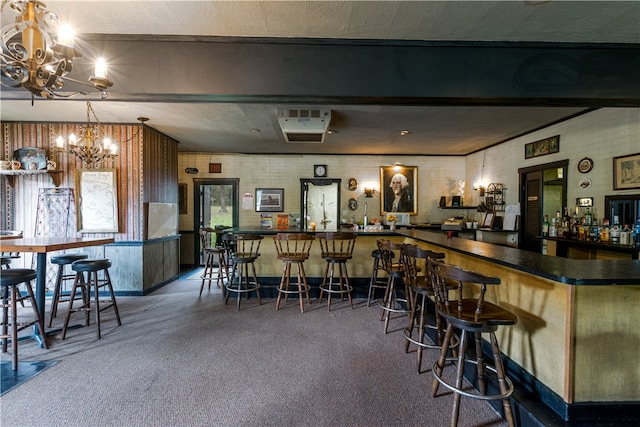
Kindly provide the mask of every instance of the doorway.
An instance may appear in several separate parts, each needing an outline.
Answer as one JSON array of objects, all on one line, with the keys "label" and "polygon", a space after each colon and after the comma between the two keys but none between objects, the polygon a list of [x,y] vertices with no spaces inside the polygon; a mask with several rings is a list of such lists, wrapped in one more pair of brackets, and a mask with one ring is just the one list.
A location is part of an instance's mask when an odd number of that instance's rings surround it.
[{"label": "doorway", "polygon": [[305,229],[309,228],[309,224],[315,223],[318,230],[336,230],[340,228],[340,189],[341,179],[311,179],[303,178],[301,181],[301,227]]},{"label": "doorway", "polygon": [[541,253],[543,248],[542,241],[542,225],[545,215],[549,215],[549,219],[556,216],[556,212],[563,213],[563,208],[567,206],[567,172],[568,160],[567,160],[518,169],[520,183],[521,223],[519,234],[520,249]]},{"label": "doorway", "polygon": [[197,231],[200,227],[219,228],[228,228],[237,227],[239,222],[239,197],[238,192],[239,182],[239,178],[225,178],[223,179],[194,179],[194,230],[196,238],[194,240],[194,266],[200,266],[204,264],[203,253]]}]

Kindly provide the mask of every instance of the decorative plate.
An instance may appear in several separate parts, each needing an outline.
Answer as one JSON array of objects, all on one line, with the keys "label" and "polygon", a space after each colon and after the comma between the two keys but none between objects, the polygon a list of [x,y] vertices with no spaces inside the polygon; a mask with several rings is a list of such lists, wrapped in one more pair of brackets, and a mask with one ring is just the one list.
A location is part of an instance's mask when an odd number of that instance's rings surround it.
[{"label": "decorative plate", "polygon": [[47,170],[47,163],[46,152],[44,149],[34,148],[22,148],[14,151],[14,158],[22,163],[22,168],[29,171],[29,163],[36,163],[38,170]]},{"label": "decorative plate", "polygon": [[350,198],[348,202],[348,206],[350,210],[354,211],[357,210],[358,206],[358,201],[354,198]]},{"label": "decorative plate", "polygon": [[584,177],[586,178],[581,178],[579,181],[579,187],[582,189],[588,189],[591,187],[592,183],[591,179]]},{"label": "decorative plate", "polygon": [[579,162],[577,166],[578,170],[582,173],[587,173],[592,170],[593,166],[593,160],[587,157],[586,157],[579,161]]}]

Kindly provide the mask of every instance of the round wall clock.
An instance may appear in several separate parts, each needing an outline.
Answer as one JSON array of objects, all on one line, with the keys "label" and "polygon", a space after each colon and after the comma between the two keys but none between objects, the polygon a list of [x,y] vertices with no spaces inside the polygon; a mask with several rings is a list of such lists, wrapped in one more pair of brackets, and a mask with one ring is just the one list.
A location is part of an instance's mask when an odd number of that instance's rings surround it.
[{"label": "round wall clock", "polygon": [[314,165],[314,177],[326,177],[327,175],[327,166],[325,165]]},{"label": "round wall clock", "polygon": [[578,170],[582,173],[587,173],[592,170],[593,166],[593,160],[587,157],[586,157],[579,161],[579,162],[577,166]]}]

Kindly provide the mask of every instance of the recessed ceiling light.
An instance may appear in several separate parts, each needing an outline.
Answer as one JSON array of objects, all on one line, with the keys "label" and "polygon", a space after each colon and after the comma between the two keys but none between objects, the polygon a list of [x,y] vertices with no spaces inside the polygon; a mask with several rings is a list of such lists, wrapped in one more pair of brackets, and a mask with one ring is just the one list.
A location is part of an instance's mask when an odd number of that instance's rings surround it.
[{"label": "recessed ceiling light", "polygon": [[399,134],[402,136],[408,135],[410,133],[409,130],[402,130],[398,132],[400,133]]},{"label": "recessed ceiling light", "polygon": [[327,132],[327,134],[332,134],[339,133],[336,130],[332,129],[328,129]]},{"label": "recessed ceiling light", "polygon": [[250,129],[250,132],[253,133],[259,133],[261,132],[260,129],[256,128],[254,128]]}]

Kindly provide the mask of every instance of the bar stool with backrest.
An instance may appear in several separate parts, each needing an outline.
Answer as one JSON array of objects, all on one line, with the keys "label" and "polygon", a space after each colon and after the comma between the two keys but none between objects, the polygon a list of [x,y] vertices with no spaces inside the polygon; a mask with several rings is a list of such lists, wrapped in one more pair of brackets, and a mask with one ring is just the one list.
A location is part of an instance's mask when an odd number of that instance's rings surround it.
[{"label": "bar stool with backrest", "polygon": [[[43,320],[38,311],[36,302],[30,282],[36,278],[36,271],[31,269],[12,269],[3,271],[0,275],[0,281],[2,305],[2,329],[0,337],[2,340],[2,353],[7,352],[8,345],[7,340],[10,339],[11,343],[13,356],[12,361],[12,368],[14,371],[18,369],[18,332],[36,324],[42,341],[43,348],[49,348],[45,332]],[[28,299],[33,310],[35,320],[23,322],[18,322],[17,311],[17,303],[24,299]],[[24,283],[28,296],[23,296],[18,290],[18,286]],[[11,328],[11,333],[9,333],[9,325]]]},{"label": "bar stool with backrest", "polygon": [[[57,316],[58,303],[63,302],[68,302],[70,294],[64,295],[62,289],[65,281],[74,280],[75,278],[75,274],[65,274],[64,270],[66,265],[69,265],[76,261],[83,259],[87,259],[89,255],[77,253],[67,253],[51,257],[50,262],[55,265],[58,265],[57,275],[52,298],[50,313],[50,317],[48,325],[50,327],[52,326],[53,318]],[[86,303],[87,296],[82,286],[81,298]]]},{"label": "bar stool with backrest", "polygon": [[[375,289],[386,289],[388,284],[388,278],[384,275],[384,271],[381,259],[381,255],[380,250],[376,249],[371,252],[371,256],[373,259],[372,269],[367,300],[367,307],[369,307],[372,299],[375,295]],[[390,254],[393,255],[393,252]],[[383,273],[382,275],[379,273]]]},{"label": "bar stool with backrest", "polygon": [[[121,326],[121,322],[109,272],[112,262],[108,259],[84,259],[73,262],[71,265],[72,270],[76,272],[74,283],[71,291],[69,304],[62,332],[62,339],[65,340],[71,313],[79,311],[85,312],[85,322],[88,327],[90,311],[94,310],[97,329],[97,338],[101,339],[101,312],[106,310],[112,308],[114,312],[118,326]],[[84,288],[87,295],[87,298],[80,307],[74,308],[73,306],[78,288]],[[100,288],[106,288],[108,293],[109,300],[100,300]],[[92,290],[94,301],[93,305],[91,301]],[[85,281],[84,273],[88,273]],[[97,273],[102,272],[101,278]],[[100,305],[105,303],[108,305]]]},{"label": "bar stool with backrest", "polygon": [[[489,277],[454,266],[445,264],[436,260],[428,260],[428,267],[434,289],[437,313],[447,321],[447,327],[441,350],[440,356],[433,366],[432,372],[434,376],[432,388],[432,397],[436,396],[440,383],[454,393],[454,402],[452,412],[451,425],[456,427],[459,416],[460,397],[463,396],[485,400],[503,400],[504,415],[509,425],[515,426],[509,398],[514,388],[510,379],[506,376],[498,343],[495,333],[498,327],[517,324],[517,316],[495,304],[485,301],[485,295],[488,285],[500,285],[500,279],[496,277]],[[470,392],[463,388],[463,376],[466,363],[476,364],[478,393]],[[489,333],[493,361],[492,365],[484,361],[482,346],[482,333]],[[448,383],[443,377],[444,366],[451,361],[456,362],[455,384]],[[499,389],[499,394],[487,395],[486,374],[495,373]],[[447,357],[454,334],[454,329],[459,330],[460,336],[458,357]],[[475,359],[467,358],[466,351],[470,334],[475,340]],[[477,298],[464,298],[464,287],[473,287],[479,293]],[[457,295],[455,299],[449,299],[449,285],[455,282]]]},{"label": "bar stool with backrest", "polygon": [[[199,228],[199,234],[204,261],[204,268],[199,296],[200,297],[203,291],[205,285],[205,281],[208,281],[208,289],[211,290],[211,284],[215,277],[216,283],[218,287],[223,288],[225,279],[229,278],[229,270],[225,255],[225,250],[221,233],[214,228]],[[215,243],[212,244],[212,237],[215,236]]]},{"label": "bar stool with backrest", "polygon": [[[312,235],[301,233],[278,233],[274,238],[275,245],[278,259],[282,261],[284,265],[281,281],[278,288],[278,295],[276,305],[276,310],[280,309],[279,308],[282,296],[284,295],[286,304],[289,295],[294,294],[298,294],[301,313],[304,313],[304,301],[303,296],[306,295],[308,304],[311,304],[310,293],[310,287],[308,283],[304,267],[304,263],[309,257],[310,250],[315,237]],[[291,283],[291,269],[292,265],[296,265],[297,269],[297,282],[294,289],[290,289]]]},{"label": "bar stool with backrest", "polygon": [[[316,234],[316,238],[319,239],[321,250],[321,257],[326,261],[326,265],[321,286],[320,287],[319,302],[321,302],[323,297],[323,293],[326,292],[328,301],[328,310],[331,311],[331,302],[333,293],[341,296],[343,301],[345,293],[348,297],[349,303],[353,309],[352,296],[351,294],[353,289],[349,282],[347,266],[347,261],[352,259],[356,240],[356,234],[347,232],[325,232]],[[338,266],[338,281],[334,282],[334,272],[336,263]]]},{"label": "bar stool with backrest", "polygon": [[248,299],[251,292],[256,292],[260,306],[262,303],[259,284],[256,273],[255,262],[260,255],[259,250],[263,236],[256,234],[229,234],[222,236],[230,252],[229,259],[232,266],[228,282],[225,287],[226,293],[225,303],[226,305],[232,292],[237,294],[237,310],[240,309],[241,298],[244,293]]},{"label": "bar stool with backrest", "polygon": [[[400,257],[394,254],[401,250],[402,245],[385,239],[378,239],[377,243],[381,256],[382,267],[388,279],[383,300],[378,304],[382,309],[381,318],[384,322],[384,334],[388,332],[389,321],[391,317],[391,313],[402,314],[408,314],[410,310],[408,298],[409,294],[403,280],[405,274]],[[405,287],[403,297],[397,292],[397,288],[403,286]],[[398,258],[398,262],[393,261]]]},{"label": "bar stool with backrest", "polygon": [[[444,333],[441,318],[436,311],[434,324],[430,325],[426,323],[428,302],[434,294],[430,276],[427,272],[427,260],[432,259],[443,260],[446,254],[423,249],[415,245],[402,244],[401,252],[402,262],[405,272],[404,279],[409,289],[411,297],[411,310],[408,325],[405,331],[405,352],[409,351],[411,342],[416,345],[418,358],[417,365],[418,373],[422,372],[423,349],[427,348],[440,349]],[[424,342],[427,328],[433,328],[436,332],[435,344]],[[413,337],[413,332],[417,327],[417,337]]]}]

